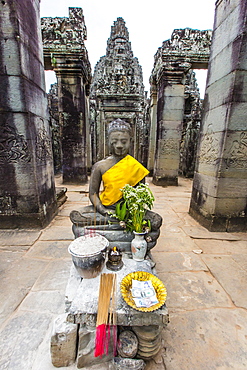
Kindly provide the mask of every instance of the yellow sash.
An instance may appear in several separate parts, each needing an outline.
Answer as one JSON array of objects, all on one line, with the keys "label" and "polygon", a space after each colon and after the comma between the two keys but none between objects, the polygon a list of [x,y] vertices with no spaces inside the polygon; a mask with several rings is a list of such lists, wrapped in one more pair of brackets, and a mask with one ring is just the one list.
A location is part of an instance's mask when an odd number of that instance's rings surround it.
[{"label": "yellow sash", "polygon": [[115,203],[122,198],[122,194],[121,189],[127,184],[134,186],[146,176],[149,172],[143,165],[139,163],[136,159],[129,155],[128,155],[118,162],[103,174],[102,177],[104,188],[100,196],[100,199],[103,205],[107,206],[111,205]]}]

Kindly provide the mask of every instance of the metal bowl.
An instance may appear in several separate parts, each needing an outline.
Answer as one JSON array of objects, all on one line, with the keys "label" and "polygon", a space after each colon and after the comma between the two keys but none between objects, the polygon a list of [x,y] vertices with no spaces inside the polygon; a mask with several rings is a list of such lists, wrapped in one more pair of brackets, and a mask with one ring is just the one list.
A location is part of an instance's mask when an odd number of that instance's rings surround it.
[{"label": "metal bowl", "polygon": [[68,250],[72,257],[72,260],[77,271],[82,278],[88,279],[93,278],[99,275],[104,267],[106,255],[106,251],[109,244],[108,240],[104,237],[98,234],[91,235],[89,234],[80,237],[76,239],[69,245]]}]

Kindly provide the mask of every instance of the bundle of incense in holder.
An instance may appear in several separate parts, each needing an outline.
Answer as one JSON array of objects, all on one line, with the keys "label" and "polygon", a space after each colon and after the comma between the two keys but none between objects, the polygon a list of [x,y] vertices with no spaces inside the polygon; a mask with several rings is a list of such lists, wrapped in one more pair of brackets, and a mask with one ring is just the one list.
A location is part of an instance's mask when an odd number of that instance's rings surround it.
[{"label": "bundle of incense in holder", "polygon": [[117,337],[116,312],[116,274],[109,274],[103,273],[100,277],[99,297],[98,302],[98,307],[96,327],[95,348],[94,357],[102,356],[101,357],[105,354],[108,355],[109,344],[111,335],[111,327],[113,334],[113,350],[115,355],[116,351]]}]

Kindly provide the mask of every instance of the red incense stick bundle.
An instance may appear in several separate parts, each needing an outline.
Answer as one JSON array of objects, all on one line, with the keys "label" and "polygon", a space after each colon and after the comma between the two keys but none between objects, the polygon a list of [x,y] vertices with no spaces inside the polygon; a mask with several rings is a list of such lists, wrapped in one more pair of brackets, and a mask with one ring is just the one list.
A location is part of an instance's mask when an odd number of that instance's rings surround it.
[{"label": "red incense stick bundle", "polygon": [[[94,356],[96,357],[100,356],[101,358],[104,354],[108,354],[109,342],[110,342],[111,326],[116,320],[115,307],[113,313],[113,301],[115,306],[116,280],[116,274],[109,274],[103,273],[100,277],[99,297],[98,304],[98,309],[96,327],[95,347],[95,351]],[[109,308],[110,310],[110,317],[109,314]],[[111,317],[115,317],[113,320]]]}]

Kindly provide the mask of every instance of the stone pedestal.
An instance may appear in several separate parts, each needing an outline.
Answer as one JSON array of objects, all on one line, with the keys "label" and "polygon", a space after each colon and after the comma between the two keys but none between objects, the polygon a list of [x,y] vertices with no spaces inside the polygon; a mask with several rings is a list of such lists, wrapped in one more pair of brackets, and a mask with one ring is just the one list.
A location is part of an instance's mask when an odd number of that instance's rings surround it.
[{"label": "stone pedestal", "polygon": [[39,0],[24,0],[20,2],[12,1],[0,1],[0,29],[1,37],[0,51],[1,55],[0,72],[0,104],[1,108],[0,117],[1,144],[0,149],[0,228],[17,228],[44,227],[50,222],[57,209],[54,180],[51,136],[48,119],[47,99],[45,92],[45,85],[39,11]]},{"label": "stone pedestal", "polygon": [[[94,364],[107,362],[114,358],[110,347],[108,356],[98,357],[94,358],[95,337],[98,303],[100,275],[92,279],[81,279],[75,269],[74,265],[72,265],[69,279],[66,291],[66,301],[67,323],[73,325],[79,325],[79,334],[78,336],[79,346],[77,358],[77,367],[81,368],[93,365]],[[116,272],[117,278],[117,306],[116,311],[118,328],[127,328],[134,331],[140,342],[140,347],[138,350],[137,357],[145,360],[150,359],[157,353],[160,348],[161,342],[161,337],[160,333],[163,327],[167,325],[168,321],[168,312],[165,304],[158,310],[151,312],[141,312],[134,309],[127,305],[123,299],[120,290],[120,284],[123,278],[129,273],[135,271],[147,271],[155,274],[151,267],[152,263],[146,259],[142,262],[137,262],[132,259],[123,258],[124,265],[122,269]],[[131,361],[137,366],[136,368],[142,368],[142,361]],[[113,272],[104,267],[102,273],[111,273]],[[55,356],[52,361],[56,361]],[[64,361],[69,360],[64,357]],[[63,366],[67,366],[65,361]]]},{"label": "stone pedestal", "polygon": [[247,231],[247,126],[246,122],[247,106],[247,74],[246,53],[247,40],[246,29],[247,23],[246,19],[247,1],[233,2],[223,0],[216,3],[215,21],[208,75],[206,93],[204,103],[204,110],[196,171],[194,178],[190,212],[192,216],[211,231]]}]

